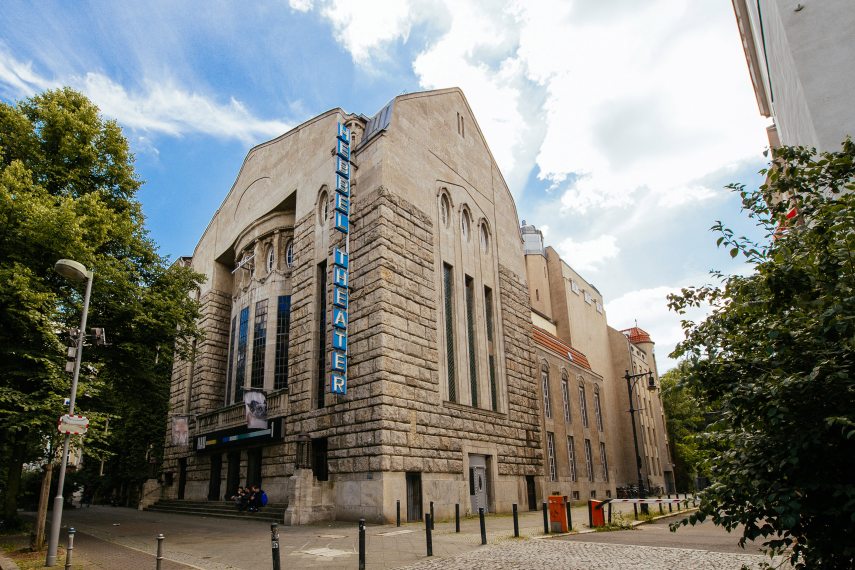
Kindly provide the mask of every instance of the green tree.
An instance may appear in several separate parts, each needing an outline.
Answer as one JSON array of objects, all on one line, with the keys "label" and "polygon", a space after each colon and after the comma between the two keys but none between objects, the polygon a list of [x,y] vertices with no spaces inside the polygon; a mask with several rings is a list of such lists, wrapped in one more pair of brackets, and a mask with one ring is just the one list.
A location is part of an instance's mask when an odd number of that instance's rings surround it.
[{"label": "green tree", "polygon": [[[173,346],[183,349],[196,335],[197,304],[189,294],[199,284],[201,276],[178,264],[170,266],[146,234],[141,206],[135,195],[141,184],[134,171],[132,155],[117,123],[102,119],[96,106],[84,96],[68,88],[46,92],[13,105],[0,102],[0,442],[0,476],[3,483],[3,520],[14,522],[22,464],[36,459],[52,460],[57,418],[65,411],[63,400],[69,394],[70,377],[64,370],[67,330],[78,325],[82,302],[81,290],[54,273],[53,264],[60,258],[76,259],[95,272],[89,324],[107,329],[110,347],[86,347],[78,395],[78,409],[93,420],[84,448],[89,455],[118,457],[130,467],[118,474],[121,484],[136,484],[146,473],[135,471],[149,449],[157,453],[162,445]],[[105,435],[103,422],[110,416],[116,429]]]},{"label": "green tree", "polygon": [[675,469],[675,481],[678,489],[695,489],[695,477],[708,475],[704,461],[707,457],[702,439],[711,415],[695,392],[694,388],[686,381],[686,363],[681,363],[675,368],[670,370],[660,377],[662,402],[667,422],[668,438],[671,446]]},{"label": "green tree", "polygon": [[855,568],[855,182],[855,144],[847,139],[840,152],[818,154],[805,148],[779,148],[765,185],[755,192],[734,185],[741,194],[745,211],[766,235],[761,244],[738,236],[718,222],[714,227],[732,257],[743,256],[753,268],[752,274],[720,276],[720,284],[685,289],[669,301],[677,312],[707,303],[711,308],[710,316],[700,323],[684,323],[686,337],[673,354],[686,359],[686,382],[693,387],[706,405],[721,412],[710,440],[719,450],[711,464],[712,485],[703,493],[699,511],[683,524],[710,519],[730,530],[744,524],[743,540],[760,539],[771,553],[787,551],[792,563],[801,568]]}]

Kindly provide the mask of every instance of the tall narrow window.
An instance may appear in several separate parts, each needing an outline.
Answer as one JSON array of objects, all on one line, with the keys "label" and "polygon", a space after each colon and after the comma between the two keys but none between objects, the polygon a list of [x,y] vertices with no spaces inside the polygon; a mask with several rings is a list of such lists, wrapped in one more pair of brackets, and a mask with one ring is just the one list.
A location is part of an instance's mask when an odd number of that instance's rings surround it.
[{"label": "tall narrow window", "polygon": [[592,454],[592,450],[591,443],[589,439],[585,439],[585,452],[586,462],[587,476],[589,481],[594,482],[594,476]]},{"label": "tall narrow window", "polygon": [[236,325],[237,317],[232,317],[231,326],[229,338],[228,357],[227,371],[226,376],[225,405],[229,405],[231,403],[234,361],[234,350]]},{"label": "tall narrow window", "polygon": [[601,462],[603,470],[603,477],[604,481],[608,482],[609,478],[607,458],[606,451],[606,447],[604,442],[600,442],[600,454]]},{"label": "tall narrow window", "polygon": [[584,385],[580,382],[579,387],[580,413],[582,421],[583,427],[588,428],[589,424],[587,412],[587,407],[586,400],[585,389]]},{"label": "tall narrow window", "polygon": [[252,363],[251,380],[251,387],[256,388],[263,388],[264,382],[264,373],[266,345],[266,335],[268,306],[268,299],[257,301],[255,308]]},{"label": "tall narrow window", "polygon": [[293,251],[293,247],[294,243],[293,240],[289,240],[286,247],[285,257],[287,268],[293,268],[294,262]]},{"label": "tall narrow window", "polygon": [[573,436],[568,436],[567,438],[568,454],[570,469],[571,480],[575,482],[577,479],[577,473],[576,458],[574,438]]},{"label": "tall narrow window", "polygon": [[238,402],[243,399],[243,393],[245,385],[246,363],[247,344],[248,336],[249,307],[246,307],[241,310],[239,320],[239,327],[237,351],[237,367],[235,375],[235,389],[233,401]]},{"label": "tall narrow window", "polygon": [[443,263],[444,314],[445,318],[445,330],[446,352],[448,396],[449,401],[456,402],[456,379],[454,341],[453,294],[453,270],[451,265]]},{"label": "tall narrow window", "polygon": [[495,355],[493,315],[493,298],[491,289],[485,286],[484,291],[487,337],[487,347],[491,401],[491,406],[493,411],[498,411],[498,400],[497,383],[495,365]]},{"label": "tall narrow window", "polygon": [[571,420],[571,412],[570,403],[569,388],[568,381],[566,375],[562,379],[562,395],[564,414],[564,420],[569,423]]},{"label": "tall narrow window", "polygon": [[544,413],[546,418],[551,418],[552,416],[549,389],[549,377],[548,366],[544,364],[541,371],[542,387],[544,403]]},{"label": "tall narrow window", "polygon": [[274,378],[274,389],[282,389],[288,387],[288,353],[290,322],[291,296],[278,296],[276,344]]},{"label": "tall narrow window", "polygon": [[549,465],[550,481],[557,481],[557,474],[555,457],[555,453],[554,434],[551,432],[547,432],[548,459]]},{"label": "tall narrow window", "polygon": [[325,356],[326,342],[326,314],[327,310],[326,303],[327,275],[327,262],[323,261],[317,265],[317,280],[316,303],[317,311],[316,315],[318,336],[317,358],[316,395],[316,406],[322,409],[325,405],[325,386],[326,370],[325,366],[326,360]]},{"label": "tall narrow window", "polygon": [[598,430],[601,432],[603,431],[603,423],[601,410],[600,391],[598,386],[595,386],[594,391],[594,396],[595,418]]},{"label": "tall narrow window", "polygon": [[476,361],[475,334],[474,311],[474,279],[466,274],[465,279],[465,297],[467,320],[467,336],[469,367],[471,402],[472,407],[478,407],[478,381]]}]

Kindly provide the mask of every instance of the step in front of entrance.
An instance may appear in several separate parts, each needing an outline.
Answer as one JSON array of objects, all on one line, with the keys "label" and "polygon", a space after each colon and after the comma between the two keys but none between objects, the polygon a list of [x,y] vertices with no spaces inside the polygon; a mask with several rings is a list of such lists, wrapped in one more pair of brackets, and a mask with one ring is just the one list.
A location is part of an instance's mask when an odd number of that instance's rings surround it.
[{"label": "step in front of entrance", "polygon": [[275,522],[281,522],[288,505],[280,503],[270,503],[257,512],[238,511],[234,503],[221,501],[162,500],[146,508],[147,511],[231,519],[240,519],[261,520]]}]

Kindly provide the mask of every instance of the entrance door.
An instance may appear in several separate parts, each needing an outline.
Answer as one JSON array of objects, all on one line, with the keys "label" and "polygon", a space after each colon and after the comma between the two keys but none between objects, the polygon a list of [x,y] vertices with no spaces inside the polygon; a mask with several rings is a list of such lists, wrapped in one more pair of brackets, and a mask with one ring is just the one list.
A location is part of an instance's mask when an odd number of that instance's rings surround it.
[{"label": "entrance door", "polygon": [[526,487],[527,491],[528,507],[529,511],[536,511],[538,507],[537,506],[536,492],[534,476],[528,475],[526,478]]},{"label": "entrance door", "polygon": [[210,468],[209,487],[208,500],[213,501],[220,500],[221,480],[222,458],[222,454],[215,454],[210,457]]},{"label": "entrance door", "polygon": [[262,454],[263,449],[259,447],[247,451],[247,486],[257,485],[261,488],[262,476],[261,478]]},{"label": "entrance door", "polygon": [[183,500],[185,496],[186,478],[187,462],[187,458],[179,458],[179,470],[178,493],[178,499]]},{"label": "entrance door", "polygon": [[412,522],[417,522],[422,520],[422,501],[421,478],[421,473],[416,472],[412,473],[408,472],[406,475],[407,499],[407,521]]},{"label": "entrance door", "polygon": [[479,508],[483,508],[485,513],[488,512],[488,494],[486,464],[486,457],[481,455],[470,455],[469,484],[471,505],[473,513],[478,513]]},{"label": "entrance door", "polygon": [[240,484],[240,451],[233,451],[228,453],[228,462],[227,473],[226,490],[225,497],[231,497],[235,495]]}]

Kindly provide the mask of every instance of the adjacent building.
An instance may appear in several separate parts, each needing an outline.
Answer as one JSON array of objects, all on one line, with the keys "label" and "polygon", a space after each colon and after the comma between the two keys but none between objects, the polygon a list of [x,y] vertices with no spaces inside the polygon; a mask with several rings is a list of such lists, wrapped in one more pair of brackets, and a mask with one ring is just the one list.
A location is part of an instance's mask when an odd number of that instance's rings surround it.
[{"label": "adjacent building", "polygon": [[[232,187],[190,257],[181,260],[207,277],[198,294],[204,339],[192,348],[192,358],[175,363],[171,388],[171,430],[164,456],[161,498],[220,500],[231,495],[238,485],[261,484],[273,502],[288,504],[284,522],[297,525],[327,519],[394,520],[398,500],[405,519],[421,520],[430,501],[437,517],[451,516],[457,503],[465,512],[510,511],[512,503],[536,509],[546,495],[556,492],[580,499],[609,496],[635,476],[625,475],[627,429],[626,383],[615,372],[614,350],[600,295],[526,228],[520,230],[515,203],[461,90],[447,89],[398,96],[371,118],[333,109],[250,151]],[[647,474],[655,487],[670,468],[657,398],[644,403],[653,416],[641,420]],[[622,337],[645,355],[638,358],[655,373],[651,342],[636,342],[631,335]]]}]

